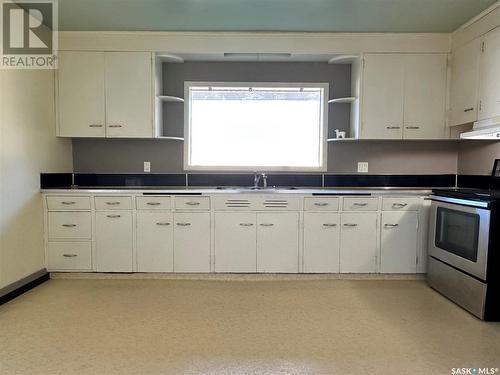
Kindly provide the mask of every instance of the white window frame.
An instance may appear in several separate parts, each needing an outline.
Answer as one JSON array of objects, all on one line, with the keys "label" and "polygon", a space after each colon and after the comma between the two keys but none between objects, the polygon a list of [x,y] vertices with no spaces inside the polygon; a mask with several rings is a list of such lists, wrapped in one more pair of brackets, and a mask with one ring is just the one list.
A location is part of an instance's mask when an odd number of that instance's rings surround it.
[{"label": "white window frame", "polygon": [[[328,123],[328,111],[329,83],[293,82],[228,82],[206,81],[184,81],[184,169],[194,171],[255,171],[260,170],[282,172],[323,172],[327,171],[327,145]],[[243,86],[246,87],[267,87],[274,88],[278,87],[305,88],[321,88],[323,91],[323,100],[321,104],[322,122],[322,130],[320,134],[320,143],[321,165],[318,167],[298,167],[276,166],[272,167],[254,166],[196,166],[190,165],[191,133],[189,97],[189,88],[195,86],[202,86],[233,87]]]}]

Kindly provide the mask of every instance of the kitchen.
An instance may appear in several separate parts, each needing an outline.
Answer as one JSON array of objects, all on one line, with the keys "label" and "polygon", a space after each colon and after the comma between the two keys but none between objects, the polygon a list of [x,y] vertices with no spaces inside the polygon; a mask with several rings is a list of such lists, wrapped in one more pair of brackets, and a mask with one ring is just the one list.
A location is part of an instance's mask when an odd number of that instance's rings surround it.
[{"label": "kitchen", "polygon": [[[351,25],[316,14],[320,30],[302,20],[301,28],[255,17],[253,26],[235,25],[227,18],[184,25],[170,14],[177,5],[155,1],[141,8],[115,0],[124,13],[104,20],[110,5],[78,6],[71,0],[58,1],[59,31],[54,34],[58,69],[2,69],[2,131],[0,289],[0,322],[7,338],[0,345],[0,361],[6,373],[349,373],[374,372],[449,373],[456,367],[499,368],[499,320],[496,234],[500,148],[500,2],[459,0],[452,8],[446,0],[423,6],[429,19],[405,17],[404,24],[381,16],[376,26],[359,20]],[[387,13],[416,2],[402,0],[391,5],[376,2]],[[298,15],[276,3],[269,11],[283,10],[290,21]],[[31,338],[22,359],[18,350],[25,335]],[[411,356],[427,363],[409,371]],[[342,13],[337,1],[323,9]],[[371,354],[363,358],[356,354],[361,346]],[[463,335],[473,343],[471,348],[457,338]],[[67,356],[63,361],[56,360],[58,350]]]}]

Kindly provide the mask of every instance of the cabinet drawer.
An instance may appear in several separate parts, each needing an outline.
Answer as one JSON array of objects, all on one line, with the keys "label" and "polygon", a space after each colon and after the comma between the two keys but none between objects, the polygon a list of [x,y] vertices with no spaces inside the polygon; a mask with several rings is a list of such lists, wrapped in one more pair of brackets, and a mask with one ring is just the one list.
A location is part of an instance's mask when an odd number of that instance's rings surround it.
[{"label": "cabinet drawer", "polygon": [[304,200],[304,211],[337,211],[339,207],[339,198],[326,198],[306,197]]},{"label": "cabinet drawer", "polygon": [[92,266],[91,257],[91,242],[50,242],[48,245],[48,270],[91,270]]},{"label": "cabinet drawer", "polygon": [[260,197],[257,199],[257,203],[256,207],[258,210],[275,211],[298,211],[300,208],[300,198],[294,197],[282,197],[278,195],[273,195],[275,196]]},{"label": "cabinet drawer", "polygon": [[382,210],[387,211],[395,210],[396,211],[415,211],[419,209],[420,201],[419,197],[382,197]]},{"label": "cabinet drawer", "polygon": [[343,203],[343,210],[348,211],[374,211],[378,210],[378,197],[369,197],[365,198],[357,197],[345,197]]},{"label": "cabinet drawer", "polygon": [[132,207],[132,202],[131,197],[127,196],[105,196],[101,197],[95,197],[95,204],[96,210],[110,210],[131,209]]},{"label": "cabinet drawer", "polygon": [[67,195],[69,196],[50,196],[46,197],[48,210],[90,210],[91,207],[90,202],[90,197],[86,196],[80,196],[74,197],[76,196]]},{"label": "cabinet drawer", "polygon": [[159,197],[153,196],[144,196],[140,197],[136,197],[136,206],[138,210],[153,209],[171,209],[171,197],[157,196]]},{"label": "cabinet drawer", "polygon": [[198,196],[194,197],[190,196],[175,196],[175,209],[180,210],[210,210],[210,197],[204,197]]},{"label": "cabinet drawer", "polygon": [[48,233],[50,239],[91,239],[91,212],[48,212]]}]

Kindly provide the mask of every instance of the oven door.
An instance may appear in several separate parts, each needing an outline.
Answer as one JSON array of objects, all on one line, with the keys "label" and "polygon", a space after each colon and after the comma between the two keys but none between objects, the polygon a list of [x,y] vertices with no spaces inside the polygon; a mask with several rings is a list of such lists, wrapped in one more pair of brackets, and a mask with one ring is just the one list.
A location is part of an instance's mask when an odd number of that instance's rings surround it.
[{"label": "oven door", "polygon": [[486,280],[490,219],[490,211],[487,209],[444,202],[447,198],[433,197],[431,208],[429,243],[429,255],[482,280]]}]

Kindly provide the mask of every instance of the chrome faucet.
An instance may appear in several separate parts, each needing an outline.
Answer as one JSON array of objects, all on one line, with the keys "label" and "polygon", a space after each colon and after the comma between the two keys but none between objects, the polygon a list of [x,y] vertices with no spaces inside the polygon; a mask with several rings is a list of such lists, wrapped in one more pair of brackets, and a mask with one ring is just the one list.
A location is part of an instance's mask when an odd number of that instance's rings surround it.
[{"label": "chrome faucet", "polygon": [[267,175],[264,173],[260,173],[254,172],[254,189],[260,188],[259,187],[259,183],[261,178],[262,178],[263,184],[263,188],[267,188]]}]

